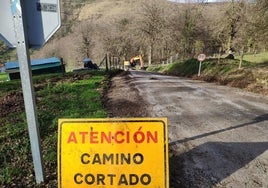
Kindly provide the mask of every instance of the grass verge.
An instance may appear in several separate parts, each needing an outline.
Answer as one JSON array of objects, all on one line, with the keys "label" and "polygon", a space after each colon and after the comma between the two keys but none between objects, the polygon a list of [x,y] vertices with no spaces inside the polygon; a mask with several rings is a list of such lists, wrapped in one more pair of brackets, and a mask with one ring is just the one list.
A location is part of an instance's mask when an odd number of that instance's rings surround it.
[{"label": "grass verge", "polygon": [[[252,62],[244,60],[242,63],[242,68],[238,69],[240,61],[236,59],[233,60],[229,59],[210,59],[206,60],[202,63],[201,70],[201,74],[198,78],[199,61],[196,59],[191,59],[186,61],[180,62],[175,62],[175,63],[160,67],[150,67],[146,70],[156,72],[160,72],[164,74],[173,75],[192,78],[206,81],[211,82],[215,82],[222,85],[227,85],[244,89],[253,92],[268,95],[268,62],[264,59],[268,59],[268,54],[265,55],[258,55],[261,57]],[[246,59],[253,59],[248,54]]]},{"label": "grass verge", "polygon": [[8,76],[7,73],[0,73],[0,82],[7,81],[8,80]]},{"label": "grass verge", "polygon": [[[43,157],[43,161],[46,183],[37,187],[57,187],[57,131],[59,118],[102,118],[106,117],[106,112],[102,104],[101,96],[107,74],[104,72],[88,72],[63,74],[56,74],[34,77],[34,86],[36,95],[38,119],[40,127],[41,141],[41,146]],[[30,145],[25,114],[24,109],[22,93],[19,81],[0,82],[0,102],[1,106],[0,121],[0,187],[36,187],[35,183],[32,160],[30,149]]]}]

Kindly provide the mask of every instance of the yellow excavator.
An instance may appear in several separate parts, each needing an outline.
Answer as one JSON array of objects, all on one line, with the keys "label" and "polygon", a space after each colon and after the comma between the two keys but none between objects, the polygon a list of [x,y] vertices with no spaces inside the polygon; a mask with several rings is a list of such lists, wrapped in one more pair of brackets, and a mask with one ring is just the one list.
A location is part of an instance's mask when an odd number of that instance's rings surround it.
[{"label": "yellow excavator", "polygon": [[139,55],[134,57],[133,57],[128,61],[124,61],[124,70],[128,70],[130,68],[135,68],[138,63],[140,65],[140,69],[144,69],[144,62],[142,56],[143,55]]}]

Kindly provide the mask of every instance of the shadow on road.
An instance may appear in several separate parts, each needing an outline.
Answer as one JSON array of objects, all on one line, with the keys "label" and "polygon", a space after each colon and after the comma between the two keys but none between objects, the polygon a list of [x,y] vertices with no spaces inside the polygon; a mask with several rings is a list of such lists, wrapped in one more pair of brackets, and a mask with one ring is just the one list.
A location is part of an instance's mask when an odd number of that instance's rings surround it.
[{"label": "shadow on road", "polygon": [[[169,160],[170,172],[170,188],[207,187],[213,187],[224,179],[243,167],[244,167],[263,153],[268,149],[268,142],[208,142],[194,148],[188,152],[177,155],[172,156]],[[268,114],[264,114],[255,118],[251,122],[229,127],[221,130],[209,132],[204,134],[199,135],[175,141],[169,144],[171,146],[193,140],[216,134],[250,125],[254,124],[268,120]],[[260,165],[259,170],[266,174],[267,168]]]},{"label": "shadow on road", "polygon": [[[248,143],[244,142],[240,143],[232,142],[207,142],[189,151],[178,156],[171,157],[169,162],[170,168],[170,187],[174,188],[207,187],[212,187],[227,177],[241,168],[245,166],[268,149],[268,142],[262,142]],[[259,171],[264,171],[261,173],[266,174],[267,169],[260,164],[258,167]]]},{"label": "shadow on road", "polygon": [[197,139],[209,136],[216,134],[218,134],[227,131],[239,128],[247,126],[261,122],[266,121],[268,120],[268,114],[263,114],[263,115],[256,117],[252,122],[246,123],[241,124],[229,127],[224,129],[213,131],[199,135],[187,138],[186,138],[179,140],[173,141],[169,143],[169,146],[172,146],[177,144],[186,142]]}]

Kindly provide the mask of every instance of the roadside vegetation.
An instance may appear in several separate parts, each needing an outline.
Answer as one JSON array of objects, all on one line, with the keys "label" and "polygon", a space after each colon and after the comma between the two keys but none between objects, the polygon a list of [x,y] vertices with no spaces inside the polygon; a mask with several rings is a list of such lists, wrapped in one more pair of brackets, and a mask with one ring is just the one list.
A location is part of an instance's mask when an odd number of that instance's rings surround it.
[{"label": "roadside vegetation", "polygon": [[[57,131],[59,118],[102,118],[106,117],[106,112],[102,103],[102,92],[105,85],[106,79],[112,72],[106,73],[101,71],[91,72],[86,71],[77,73],[57,74],[38,76],[34,76],[34,86],[36,94],[38,120],[40,125],[41,143],[46,183],[50,187],[57,187]],[[14,80],[15,81],[0,82],[0,104],[1,108],[0,117],[0,187],[34,187],[35,183],[32,158],[31,153],[25,113],[20,81]]]},{"label": "roadside vegetation", "polygon": [[7,81],[8,79],[8,77],[6,73],[0,73],[0,82],[3,81]]},{"label": "roadside vegetation", "polygon": [[265,95],[268,95],[268,53],[263,53],[256,55],[246,55],[241,65],[241,68],[239,68],[240,60],[238,59],[227,59],[223,58],[219,59],[215,58],[205,60],[202,64],[201,68],[201,74],[198,78],[199,61],[196,59],[191,59],[184,61],[178,61],[172,64],[167,65],[163,66],[151,67],[147,69],[149,71],[158,72],[171,75],[190,77],[196,79],[202,80],[210,82],[215,82],[222,85],[226,85],[243,89],[253,92],[258,93]]}]

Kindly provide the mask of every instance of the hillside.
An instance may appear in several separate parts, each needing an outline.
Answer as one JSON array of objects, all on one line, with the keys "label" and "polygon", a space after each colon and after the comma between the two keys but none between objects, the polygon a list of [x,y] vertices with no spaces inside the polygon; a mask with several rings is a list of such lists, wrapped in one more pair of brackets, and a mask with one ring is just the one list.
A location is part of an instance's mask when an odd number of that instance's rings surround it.
[{"label": "hillside", "polygon": [[[176,13],[183,14],[177,11],[186,9],[189,5],[185,4],[169,2],[164,0],[153,0],[152,11],[147,3],[151,1],[139,0],[104,0],[96,1],[92,0],[76,1],[70,4],[65,0],[62,6],[63,11],[62,18],[62,26],[55,36],[41,49],[33,53],[32,57],[37,58],[53,56],[59,56],[64,58],[68,70],[72,70],[73,68],[82,66],[81,61],[84,57],[81,48],[88,48],[82,45],[83,41],[83,35],[87,35],[87,39],[90,43],[89,48],[91,58],[98,64],[102,60],[106,53],[117,54],[121,56],[133,56],[137,54],[137,50],[147,53],[146,40],[140,32],[144,30],[143,27],[149,24],[144,21],[144,17],[148,17],[148,14],[153,14],[154,9],[161,11],[160,16],[165,20],[172,15],[176,21],[181,22],[181,18],[176,18]],[[219,12],[219,8],[225,7],[220,4],[207,4],[198,8],[206,13],[206,17],[213,18],[211,15]],[[158,6],[163,6],[162,10],[159,10],[159,7],[153,7],[157,1]],[[157,56],[162,56],[158,53],[153,53]],[[124,52],[124,50],[128,50],[130,52]],[[123,52],[117,52],[121,50],[123,49]]]},{"label": "hillside", "polygon": [[[63,22],[61,27],[54,38],[47,43],[43,48],[33,53],[32,57],[37,58],[45,57],[54,55],[63,57],[64,60],[67,65],[67,69],[71,70],[76,67],[80,67],[84,65],[82,65],[81,61],[84,57],[79,53],[79,49],[81,44],[81,38],[82,28],[88,25],[89,30],[93,30],[92,25],[98,24],[100,28],[101,26],[104,33],[110,32],[106,29],[107,24],[112,24],[121,19],[135,15],[136,7],[140,7],[142,0],[131,1],[117,0],[110,0],[92,1],[88,0],[83,3],[78,3],[72,6],[68,5],[68,1],[63,1],[63,8],[68,9],[63,11],[62,20]],[[105,55],[106,52],[103,48],[99,43],[99,38],[104,36],[97,36],[91,40],[94,40],[94,46],[96,47],[93,52],[91,57],[98,65]]]},{"label": "hillside", "polygon": [[81,9],[79,13],[78,20],[81,21],[89,19],[112,19],[118,17],[127,17],[130,13],[134,13],[136,8],[134,7],[139,7],[139,5],[141,1],[122,0],[112,1],[106,0],[103,0],[95,2],[89,4],[85,4]]},{"label": "hillside", "polygon": [[[188,59],[194,57],[196,53],[202,51],[211,56],[226,52],[229,44],[228,28],[230,28],[227,21],[231,6],[230,2],[226,3],[203,3],[199,4],[183,3],[179,3],[163,0],[91,0],[79,0],[73,1],[61,0],[62,25],[58,32],[39,50],[31,51],[31,58],[44,58],[53,56],[62,57],[68,71],[84,66],[81,61],[88,56],[97,64],[101,64],[100,63],[106,54],[119,58],[121,63],[125,59],[127,60],[139,54],[143,54],[145,63],[153,64],[157,64],[178,53],[180,60]],[[245,30],[240,23],[236,23],[233,29],[237,36],[234,37],[233,45],[235,45],[235,56],[239,56],[241,49],[241,41],[246,41],[244,45],[245,52],[260,52],[267,48],[265,41],[265,33],[255,34],[257,38],[252,39],[251,35],[247,36],[249,38],[243,38],[246,33],[240,33]],[[5,59],[16,59],[16,55],[13,53],[11,58],[2,58]],[[241,10],[240,4],[235,4],[237,10]]]}]

